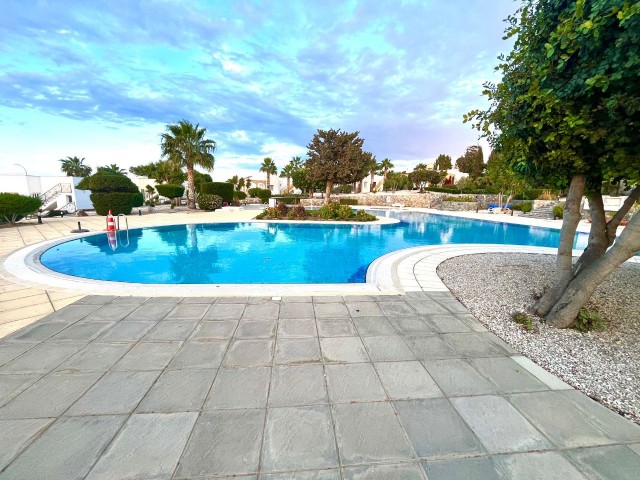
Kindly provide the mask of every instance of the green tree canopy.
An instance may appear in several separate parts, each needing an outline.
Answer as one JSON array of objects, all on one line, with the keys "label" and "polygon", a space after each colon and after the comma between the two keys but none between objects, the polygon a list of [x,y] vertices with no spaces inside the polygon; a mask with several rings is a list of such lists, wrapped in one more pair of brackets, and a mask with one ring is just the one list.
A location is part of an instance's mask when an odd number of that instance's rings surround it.
[{"label": "green tree canopy", "polygon": [[483,172],[485,167],[482,148],[478,145],[467,147],[465,154],[456,160],[456,166],[461,172],[466,173],[473,179],[480,177]]},{"label": "green tree canopy", "polygon": [[59,160],[61,163],[61,171],[67,175],[67,176],[84,177],[91,175],[92,169],[90,166],[84,165],[85,158],[79,158],[76,156],[71,157],[67,157],[64,159]]},{"label": "green tree canopy", "polygon": [[190,209],[196,209],[195,196],[196,183],[194,166],[200,166],[208,170],[213,169],[215,161],[214,154],[216,146],[215,141],[206,138],[207,130],[198,124],[194,125],[186,120],[181,120],[177,123],[166,125],[166,132],[161,134],[161,144],[162,156],[179,168],[186,168],[187,172],[188,192],[188,205]]},{"label": "green tree canopy", "polygon": [[126,174],[126,170],[121,168],[116,164],[109,164],[111,165],[107,165],[101,166],[97,168],[97,172],[103,173],[120,174],[124,175]]},{"label": "green tree canopy", "polygon": [[440,154],[436,159],[434,167],[436,170],[445,171],[452,168],[452,160],[451,156],[443,154]]},{"label": "green tree canopy", "polygon": [[436,170],[429,170],[425,164],[421,163],[415,167],[413,172],[408,175],[409,180],[414,184],[422,191],[428,184],[432,185],[437,184],[441,182],[443,177],[442,177],[441,173]]},{"label": "green tree canopy", "polygon": [[159,183],[182,184],[186,178],[180,167],[166,160],[164,161],[152,162],[148,164],[130,167],[129,172],[135,175],[154,179]]},{"label": "green tree canopy", "polygon": [[[511,168],[533,182],[559,188],[569,187],[565,209],[556,269],[556,281],[535,306],[534,311],[556,326],[570,326],[597,286],[620,264],[640,250],[640,216],[635,214],[622,234],[616,239],[616,228],[640,196],[637,185],[629,198],[611,220],[606,220],[601,192],[602,182],[624,180],[632,187],[640,182],[640,81],[640,2],[625,0],[595,1],[525,0],[517,14],[508,19],[507,38],[516,38],[511,54],[500,58],[501,83],[485,85],[485,94],[491,102],[489,109],[471,111],[464,120],[472,122],[506,158]],[[580,217],[580,202],[585,192],[590,201],[591,229],[588,247],[574,266],[571,257],[573,239]]]},{"label": "green tree canopy", "polygon": [[369,166],[373,156],[362,149],[364,140],[359,137],[359,132],[348,133],[340,130],[331,129],[327,131],[318,130],[308,146],[308,158],[306,165],[310,182],[314,183],[321,182],[326,185],[325,203],[329,203],[332,188],[334,184],[350,184],[358,182],[367,175]]}]

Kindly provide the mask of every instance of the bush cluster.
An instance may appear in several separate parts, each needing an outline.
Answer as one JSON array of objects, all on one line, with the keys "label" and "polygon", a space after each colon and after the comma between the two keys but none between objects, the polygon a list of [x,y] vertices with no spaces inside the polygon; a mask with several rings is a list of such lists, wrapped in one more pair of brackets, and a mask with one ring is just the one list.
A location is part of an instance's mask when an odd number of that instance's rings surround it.
[{"label": "bush cluster", "polygon": [[554,219],[558,218],[559,219],[563,219],[564,207],[564,205],[555,205],[552,210],[554,218]]},{"label": "bush cluster", "polygon": [[533,207],[533,203],[530,201],[526,201],[528,202],[524,202],[516,204],[516,203],[512,204],[511,209],[514,210],[522,211],[523,213],[527,213],[531,212]]},{"label": "bush cluster", "polygon": [[201,193],[197,198],[197,202],[200,209],[207,211],[214,211],[217,209],[222,208],[223,204],[223,199],[218,195],[209,194],[205,194]]},{"label": "bush cluster", "polygon": [[339,202],[342,205],[358,205],[358,201],[357,199],[353,199],[341,198],[340,197]]},{"label": "bush cluster", "polygon": [[136,186],[129,178],[122,174],[110,173],[101,171],[91,176],[86,177],[80,181],[76,188],[82,190],[91,190],[90,198],[93,204],[95,210],[98,215],[107,215],[110,209],[114,215],[123,214],[127,215],[131,213],[132,208],[144,205],[144,198]]},{"label": "bush cluster", "polygon": [[0,193],[0,223],[4,223],[8,222],[13,224],[22,218],[26,216],[34,213],[41,207],[42,203],[39,198],[12,193]]},{"label": "bush cluster", "polygon": [[182,197],[184,194],[185,189],[182,185],[172,184],[159,184],[161,185],[156,185],[156,189],[159,194],[164,197],[171,199]]},{"label": "bush cluster", "polygon": [[277,206],[268,208],[255,217],[258,219],[272,219],[309,220],[319,219],[328,220],[352,220],[365,222],[376,220],[376,217],[367,213],[363,210],[359,210],[355,212],[347,205],[341,205],[336,202],[324,205],[318,210],[305,210],[304,206],[298,204],[291,208],[282,202],[278,202]]},{"label": "bush cluster", "polygon": [[300,199],[303,198],[299,195],[287,195],[285,196],[278,196],[277,198],[278,202],[282,202],[288,205],[296,205],[300,203]]},{"label": "bush cluster", "polygon": [[243,200],[247,198],[247,194],[245,192],[236,190],[235,192],[234,190],[234,201],[238,201]]},{"label": "bush cluster", "polygon": [[267,203],[269,198],[272,196],[271,191],[267,189],[263,189],[259,188],[255,187],[257,188],[252,188],[248,191],[250,196],[255,198],[259,198],[262,202],[263,203]]},{"label": "bush cluster", "polygon": [[582,309],[579,313],[573,328],[579,331],[584,333],[592,331],[599,331],[604,330],[608,322],[608,321],[597,312],[592,310]]},{"label": "bush cluster", "polygon": [[452,202],[476,202],[475,198],[471,196],[450,196],[448,195],[443,197],[443,201]]},{"label": "bush cluster", "polygon": [[200,184],[200,194],[209,194],[216,195],[222,198],[222,202],[227,202],[227,204],[231,204],[233,202],[234,194],[234,188],[233,184],[226,182],[208,182]]},{"label": "bush cluster", "polygon": [[534,330],[533,321],[531,316],[525,313],[521,312],[517,312],[512,315],[513,321],[518,324],[522,325],[523,329],[527,331],[531,331]]}]

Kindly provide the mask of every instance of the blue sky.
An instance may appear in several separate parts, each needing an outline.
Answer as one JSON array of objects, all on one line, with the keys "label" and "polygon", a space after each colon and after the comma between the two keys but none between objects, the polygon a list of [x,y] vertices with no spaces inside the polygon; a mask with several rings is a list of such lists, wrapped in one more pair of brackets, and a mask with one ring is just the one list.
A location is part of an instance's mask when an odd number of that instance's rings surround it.
[{"label": "blue sky", "polygon": [[510,48],[502,38],[505,18],[519,7],[513,0],[448,0],[197,1],[3,0],[0,18],[0,173],[24,173],[15,163],[25,166],[30,174],[58,174],[60,158],[77,155],[93,166],[114,163],[126,168],[160,159],[159,137],[166,125],[184,118],[205,127],[217,145],[214,179],[223,181],[234,174],[260,176],[257,171],[262,158],[271,156],[281,168],[295,155],[306,156],[306,146],[317,129],[337,128],[360,132],[366,148],[380,160],[388,156],[400,171],[445,153],[457,159],[468,145],[477,143],[477,134],[461,117],[471,109],[488,105],[481,95],[483,81],[495,80],[496,56]]}]

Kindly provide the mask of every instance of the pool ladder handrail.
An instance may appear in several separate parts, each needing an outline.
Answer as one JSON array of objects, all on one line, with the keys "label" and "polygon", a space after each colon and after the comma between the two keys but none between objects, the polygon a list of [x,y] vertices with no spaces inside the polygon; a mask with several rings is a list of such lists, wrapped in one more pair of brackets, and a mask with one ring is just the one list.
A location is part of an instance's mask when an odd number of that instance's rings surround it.
[{"label": "pool ladder handrail", "polygon": [[125,221],[126,231],[126,245],[122,242],[120,242],[121,245],[126,248],[128,247],[130,243],[129,236],[128,217],[124,214],[121,213],[117,215],[116,229],[119,234],[120,230],[120,216],[124,217]]}]

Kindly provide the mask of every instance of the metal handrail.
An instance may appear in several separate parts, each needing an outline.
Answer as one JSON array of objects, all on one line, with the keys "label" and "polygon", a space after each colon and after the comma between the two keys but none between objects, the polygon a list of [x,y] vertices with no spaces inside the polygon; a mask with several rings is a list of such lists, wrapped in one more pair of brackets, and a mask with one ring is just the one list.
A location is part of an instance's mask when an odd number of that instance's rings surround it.
[{"label": "metal handrail", "polygon": [[126,215],[121,213],[117,215],[117,222],[116,229],[118,233],[121,229],[120,228],[120,216],[124,217],[125,221],[126,231],[126,244],[125,246],[124,242],[120,242],[125,248],[129,246],[130,243],[129,234],[128,219]]}]

